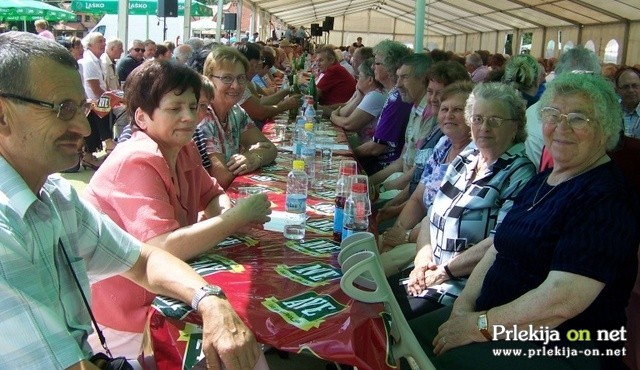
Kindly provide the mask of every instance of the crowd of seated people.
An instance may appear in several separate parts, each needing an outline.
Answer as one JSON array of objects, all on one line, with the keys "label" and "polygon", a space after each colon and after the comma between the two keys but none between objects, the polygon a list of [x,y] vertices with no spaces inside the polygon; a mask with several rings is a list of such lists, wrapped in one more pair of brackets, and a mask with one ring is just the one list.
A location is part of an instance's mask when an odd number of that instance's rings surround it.
[{"label": "crowd of seated people", "polygon": [[[492,348],[509,347],[495,326],[532,325],[565,334],[570,329],[609,330],[626,323],[625,309],[636,275],[640,209],[636,194],[640,183],[630,151],[638,146],[635,138],[640,136],[640,71],[637,67],[608,65],[603,69],[594,53],[579,46],[562,54],[558,59],[538,60],[526,54],[509,57],[480,50],[460,54],[438,50],[416,54],[400,42],[385,40],[369,48],[360,41],[348,47],[321,46],[309,54],[311,70],[316,76],[320,108],[333,124],[355,134],[351,149],[379,193],[374,200],[382,200],[376,228],[382,230],[379,242],[382,260],[398,300],[418,339],[440,369],[477,368],[479,357],[488,369],[517,363],[486,356]],[[130,113],[132,139],[120,145],[100,164],[87,193],[94,204],[140,240],[163,247],[183,259],[196,255],[207,246],[196,244],[190,252],[172,250],[172,241],[202,232],[215,233],[214,241],[244,226],[238,222],[220,232],[216,220],[235,209],[250,222],[263,223],[269,212],[253,213],[247,209],[265,205],[263,197],[255,197],[251,206],[238,205],[227,212],[224,191],[238,175],[250,173],[273,162],[278,149],[261,132],[262,123],[299,106],[301,96],[278,88],[292,62],[303,53],[294,35],[275,44],[240,42],[232,46],[189,44],[207,57],[191,64],[178,45],[173,55],[168,45],[133,41],[126,57],[131,76],[123,87],[127,105],[141,107]],[[145,150],[141,142],[164,149],[156,160],[169,162],[180,178],[209,161],[203,173],[216,180],[210,183],[186,181],[208,199],[194,200],[184,216],[166,217],[164,229],[147,227],[158,215],[132,223],[126,216],[132,189],[120,168]],[[138,80],[175,68],[184,73],[178,59],[188,66],[202,68],[199,79],[173,96],[163,90],[151,107],[136,102],[138,92],[128,89],[148,82]],[[619,366],[620,358],[592,358],[577,356],[571,359],[533,358],[533,368],[590,368]],[[165,98],[193,111],[179,140],[168,134],[163,106]],[[130,307],[119,313],[99,313],[101,323],[118,335],[129,332],[140,335],[140,319],[127,328],[116,322]],[[159,173],[148,179],[167,185],[166,206],[172,208],[182,186],[162,179],[173,174]],[[145,194],[136,186],[137,209],[157,199],[157,194]],[[607,343],[557,343],[570,349],[606,348]],[[96,302],[113,293],[106,282],[93,287]],[[128,287],[118,292],[133,298],[147,294]],[[192,214],[207,211],[207,231]],[[539,348],[536,342],[520,341],[517,346],[526,350]],[[207,155],[198,155],[197,139]],[[211,87],[201,89],[203,77]],[[149,171],[158,169],[148,160]]]}]

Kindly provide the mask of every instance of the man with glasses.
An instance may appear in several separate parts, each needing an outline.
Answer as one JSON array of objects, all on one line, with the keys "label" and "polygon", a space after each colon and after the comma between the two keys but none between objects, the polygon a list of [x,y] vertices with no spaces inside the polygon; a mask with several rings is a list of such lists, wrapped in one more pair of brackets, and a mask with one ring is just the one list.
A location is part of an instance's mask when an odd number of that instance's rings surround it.
[{"label": "man with glasses", "polygon": [[[202,315],[204,324],[202,347],[210,368],[220,369],[220,357],[227,370],[251,369],[261,352],[252,334],[240,320],[224,297],[183,262],[161,250],[141,243],[117,227],[112,221],[82,200],[67,181],[51,174],[74,165],[84,136],[89,135],[89,126],[84,115],[87,108],[86,97],[77,68],[77,63],[66,49],[56,43],[28,33],[8,32],[0,36],[0,251],[0,289],[2,296],[0,303],[0,333],[15,333],[0,340],[0,368],[71,369],[94,369],[87,359],[92,355],[86,339],[92,330],[88,310],[82,301],[79,284],[88,295],[90,281],[97,281],[116,274],[121,274],[152,291],[189,303]],[[168,265],[172,274],[166,274]]]},{"label": "man with glasses", "polygon": [[128,50],[128,54],[119,61],[116,67],[117,73],[120,82],[122,86],[130,73],[144,61],[143,56],[145,49],[143,42],[140,40],[132,40]]},{"label": "man with glasses", "polygon": [[633,67],[626,66],[619,69],[615,76],[615,83],[616,91],[621,99],[621,104],[623,111],[624,127],[625,135],[631,137],[640,138],[640,70]]}]

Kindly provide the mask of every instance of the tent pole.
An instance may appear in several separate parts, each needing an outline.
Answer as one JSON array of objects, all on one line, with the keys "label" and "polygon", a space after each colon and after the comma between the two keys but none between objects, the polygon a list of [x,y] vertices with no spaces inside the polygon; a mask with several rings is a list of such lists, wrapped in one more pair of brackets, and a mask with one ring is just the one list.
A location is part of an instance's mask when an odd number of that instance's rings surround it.
[{"label": "tent pole", "polygon": [[124,50],[128,50],[129,45],[129,41],[127,37],[128,19],[129,0],[124,0],[122,1],[118,1],[118,18],[117,25],[118,23],[117,36],[118,38],[123,41]]},{"label": "tent pole", "polygon": [[220,43],[221,34],[222,30],[223,4],[224,6],[223,0],[218,0],[217,14],[216,29],[216,43]]},{"label": "tent pole", "polygon": [[[189,39],[191,34],[191,9],[192,1],[190,0],[185,0],[184,4],[183,25],[183,29],[182,42],[180,43],[183,43]],[[175,45],[178,45],[177,41]]]},{"label": "tent pole", "polygon": [[425,9],[425,0],[416,0],[415,30],[414,52],[422,52],[423,48],[424,36],[424,31]]}]

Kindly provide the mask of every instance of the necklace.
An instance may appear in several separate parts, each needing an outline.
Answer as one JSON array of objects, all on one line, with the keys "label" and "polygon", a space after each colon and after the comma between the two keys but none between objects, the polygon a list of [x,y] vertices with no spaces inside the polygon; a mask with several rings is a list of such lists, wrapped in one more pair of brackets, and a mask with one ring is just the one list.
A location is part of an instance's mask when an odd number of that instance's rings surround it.
[{"label": "necklace", "polygon": [[558,185],[551,186],[551,189],[544,194],[539,200],[536,200],[543,185],[546,184],[551,173],[543,180],[537,190],[532,203],[530,207],[526,209],[527,212],[530,211],[537,205],[541,202],[560,185],[569,181],[577,176],[581,175],[581,174],[586,172],[593,168],[597,167],[603,160],[603,158],[606,158],[606,154],[599,158],[592,164],[583,170],[557,184]]},{"label": "necklace", "polygon": [[[552,186],[550,190],[545,193],[540,199],[536,201],[536,200],[543,185],[546,184],[549,176],[547,176],[541,183],[535,194],[532,204],[526,211],[531,211],[534,207],[545,199],[557,186]],[[565,181],[572,179],[570,178]]]}]

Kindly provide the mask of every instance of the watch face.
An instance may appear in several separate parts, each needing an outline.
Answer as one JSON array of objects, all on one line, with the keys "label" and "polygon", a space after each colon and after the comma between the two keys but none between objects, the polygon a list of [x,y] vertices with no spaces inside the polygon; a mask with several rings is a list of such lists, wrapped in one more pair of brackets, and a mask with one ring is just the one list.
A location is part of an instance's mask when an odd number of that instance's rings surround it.
[{"label": "watch face", "polygon": [[480,330],[484,330],[487,329],[487,320],[486,315],[483,314],[478,317],[478,327]]}]

